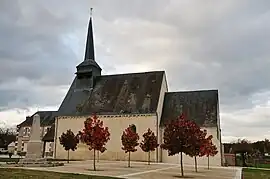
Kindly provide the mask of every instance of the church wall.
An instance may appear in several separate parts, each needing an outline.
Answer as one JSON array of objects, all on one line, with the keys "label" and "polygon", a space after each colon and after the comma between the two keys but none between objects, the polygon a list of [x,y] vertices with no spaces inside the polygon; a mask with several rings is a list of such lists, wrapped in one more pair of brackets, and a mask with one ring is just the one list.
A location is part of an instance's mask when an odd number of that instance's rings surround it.
[{"label": "church wall", "polygon": [[[152,114],[147,116],[139,115],[125,115],[119,116],[121,115],[113,116],[115,115],[107,116],[99,116],[99,119],[103,121],[105,126],[109,127],[109,132],[110,130],[111,135],[110,139],[106,146],[107,150],[103,153],[98,155],[101,160],[127,160],[128,156],[121,148],[122,147],[121,140],[121,136],[123,132],[129,125],[134,124],[136,125],[137,131],[140,137],[140,141],[142,141],[142,134],[147,131],[148,126],[152,131],[156,131],[156,115]],[[75,134],[79,131],[83,129],[85,120],[88,116],[84,116],[80,117],[78,116],[76,117],[58,117],[56,121],[56,134],[55,138],[56,140],[55,144],[54,157],[60,159],[67,158],[67,153],[59,143],[59,138],[61,134],[69,129],[71,129]],[[70,153],[70,159],[93,159],[93,151],[89,151],[87,146],[81,143],[80,143],[77,150],[73,152],[72,150]],[[131,154],[131,160],[138,161],[147,161],[147,153],[143,152],[138,145],[138,151]],[[156,152],[151,152],[151,161],[156,161]]]},{"label": "church wall", "polygon": [[[222,157],[221,151],[220,142],[217,137],[217,129],[216,127],[213,127],[209,128],[205,128],[207,131],[208,135],[213,135],[213,139],[212,140],[213,142],[216,146],[218,150],[218,154],[216,156],[212,157],[209,158],[210,162],[210,166],[221,166],[221,155]],[[180,155],[170,156],[168,156],[168,152],[165,150],[163,150],[162,155],[162,162],[165,163],[173,163],[180,164]],[[186,155],[183,155],[183,163],[187,165],[194,165],[194,158],[192,158]],[[197,157],[198,166],[199,165],[204,165],[206,166],[208,162],[207,157]]]},{"label": "church wall", "polygon": [[[162,82],[161,87],[159,98],[159,100],[157,108],[157,112],[158,126],[157,131],[154,132],[158,135],[158,139],[159,143],[162,143],[162,131],[159,126],[160,124],[162,112],[165,96],[165,93],[168,92],[168,88],[166,78],[165,71],[164,73]],[[158,158],[158,161],[161,162],[162,158],[162,151],[160,147],[159,146],[158,150],[157,154],[156,154]]]}]

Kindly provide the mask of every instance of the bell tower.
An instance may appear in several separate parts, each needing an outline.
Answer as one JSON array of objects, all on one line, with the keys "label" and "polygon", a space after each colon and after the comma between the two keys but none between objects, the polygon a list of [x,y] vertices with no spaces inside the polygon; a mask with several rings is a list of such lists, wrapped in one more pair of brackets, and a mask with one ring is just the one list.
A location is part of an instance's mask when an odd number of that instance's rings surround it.
[{"label": "bell tower", "polygon": [[93,31],[92,20],[92,7],[91,9],[91,13],[88,28],[88,32],[86,41],[86,45],[85,52],[84,61],[82,62],[77,66],[76,65],[77,71],[75,74],[76,74],[78,79],[81,80],[90,80],[90,87],[93,87],[96,77],[101,76],[101,72],[102,70],[95,60],[94,45]]}]

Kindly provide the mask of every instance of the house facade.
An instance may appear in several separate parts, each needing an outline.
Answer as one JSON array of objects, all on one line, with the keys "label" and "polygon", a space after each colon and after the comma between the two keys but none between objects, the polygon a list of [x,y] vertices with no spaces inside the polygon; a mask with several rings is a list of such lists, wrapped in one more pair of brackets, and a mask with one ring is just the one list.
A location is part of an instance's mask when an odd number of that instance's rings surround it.
[{"label": "house facade", "polygon": [[[44,140],[43,139],[47,133],[51,128],[54,123],[54,119],[56,112],[57,111],[38,111],[31,116],[27,116],[25,121],[24,121],[18,125],[17,126],[17,132],[16,151],[17,153],[23,155],[27,152],[27,145],[30,139],[31,129],[32,125],[33,117],[35,114],[39,114],[40,116],[41,121],[40,122],[41,125],[40,130],[40,136],[42,140]],[[43,143],[43,155],[46,156],[52,156],[53,154],[53,141],[48,141]]]}]

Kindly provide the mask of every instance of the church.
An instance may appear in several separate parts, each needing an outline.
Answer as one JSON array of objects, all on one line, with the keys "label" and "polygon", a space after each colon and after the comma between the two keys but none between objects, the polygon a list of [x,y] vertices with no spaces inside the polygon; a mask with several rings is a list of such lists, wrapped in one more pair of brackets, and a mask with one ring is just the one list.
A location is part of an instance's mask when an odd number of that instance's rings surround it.
[{"label": "church", "polygon": [[[92,21],[92,17],[90,17],[86,42],[85,55],[83,61],[76,67],[77,71],[73,81],[65,97],[57,111],[39,111],[36,113],[41,114],[42,138],[44,142],[43,153],[48,150],[49,145],[53,158],[60,159],[67,158],[67,153],[60,144],[59,139],[62,133],[70,129],[75,133],[82,130],[84,126],[84,122],[91,114],[96,113],[100,120],[108,127],[111,134],[110,139],[106,146],[107,150],[99,155],[99,160],[127,160],[128,156],[121,148],[121,136],[123,131],[131,124],[135,125],[141,141],[143,133],[149,128],[157,135],[159,143],[162,143],[164,127],[165,122],[169,120],[174,119],[183,112],[187,118],[195,121],[201,128],[206,129],[209,135],[213,135],[213,141],[218,149],[218,154],[214,157],[210,158],[210,165],[222,166],[223,162],[223,152],[221,140],[221,135],[219,111],[219,99],[218,90],[207,90],[189,91],[169,92],[166,77],[165,71],[151,71],[139,73],[116,74],[110,75],[102,75],[102,69],[99,65],[95,55]],[[158,147],[151,155],[151,162],[175,163],[179,163],[179,155],[168,156],[168,152]],[[26,147],[27,139],[23,140],[25,135],[29,134],[33,117],[32,115],[18,125],[19,134],[18,139],[18,151],[22,150],[22,140]],[[93,159],[93,151],[89,151],[86,145],[79,143],[76,151],[70,152],[70,159]],[[147,154],[137,147],[138,151],[131,154],[131,160],[136,161],[147,161]],[[184,156],[184,164],[193,164],[195,160],[190,157]],[[207,165],[207,160],[206,156],[198,159],[198,165]]]}]

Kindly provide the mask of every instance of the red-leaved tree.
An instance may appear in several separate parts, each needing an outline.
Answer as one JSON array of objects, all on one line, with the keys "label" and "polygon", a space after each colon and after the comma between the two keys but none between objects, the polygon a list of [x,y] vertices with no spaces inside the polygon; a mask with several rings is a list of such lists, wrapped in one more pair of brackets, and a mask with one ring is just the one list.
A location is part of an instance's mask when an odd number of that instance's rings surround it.
[{"label": "red-leaved tree", "polygon": [[203,144],[201,147],[200,152],[200,156],[206,156],[208,159],[208,171],[210,167],[209,166],[209,158],[210,156],[214,156],[218,153],[217,148],[213,143],[212,140],[213,136],[211,135],[208,136],[208,137],[204,139]]},{"label": "red-leaved tree", "polygon": [[77,145],[79,142],[79,141],[78,137],[74,135],[74,134],[71,130],[70,128],[66,133],[62,133],[62,134],[59,138],[60,143],[64,148],[67,152],[68,151],[67,163],[69,163],[69,154],[70,150],[75,151],[77,149]]},{"label": "red-leaved tree", "polygon": [[161,144],[161,148],[167,150],[169,156],[172,156],[180,153],[181,173],[182,176],[184,176],[183,163],[183,153],[185,154],[189,154],[190,150],[191,150],[193,145],[192,142],[193,129],[195,125],[192,121],[188,120],[182,115],[175,120],[170,120],[165,126],[163,138],[163,144]]},{"label": "red-leaved tree", "polygon": [[154,133],[149,127],[147,131],[147,133],[146,131],[143,135],[143,140],[140,144],[141,149],[145,152],[148,152],[148,165],[150,165],[150,155],[151,151],[155,151],[155,150],[159,145],[157,141],[157,135],[156,137]]},{"label": "red-leaved tree", "polygon": [[102,153],[105,152],[106,148],[105,147],[106,143],[110,140],[110,133],[108,127],[104,127],[103,122],[104,121],[99,120],[97,116],[95,115],[93,115],[93,116],[86,119],[84,123],[84,128],[83,130],[79,132],[78,136],[79,136],[82,143],[84,143],[89,146],[89,151],[93,150],[94,159],[93,162],[94,167],[94,171],[96,171],[96,156],[95,158],[96,151],[98,151]]},{"label": "red-leaved tree", "polygon": [[136,132],[136,127],[134,125],[130,125],[129,127],[124,130],[122,136],[121,135],[122,146],[123,144],[122,150],[124,150],[126,154],[127,152],[128,154],[128,167],[130,167],[130,158],[131,152],[133,152],[137,151],[136,147],[139,145],[138,140],[139,140],[139,136]]},{"label": "red-leaved tree", "polygon": [[195,170],[196,172],[198,171],[197,166],[197,156],[200,156],[201,150],[201,148],[204,142],[205,137],[207,133],[207,131],[205,130],[201,130],[200,128],[195,122],[191,121],[190,123],[194,123],[192,125],[192,128],[189,129],[192,131],[193,131],[190,139],[190,143],[192,144],[189,151],[187,153],[190,157],[194,157]]}]

